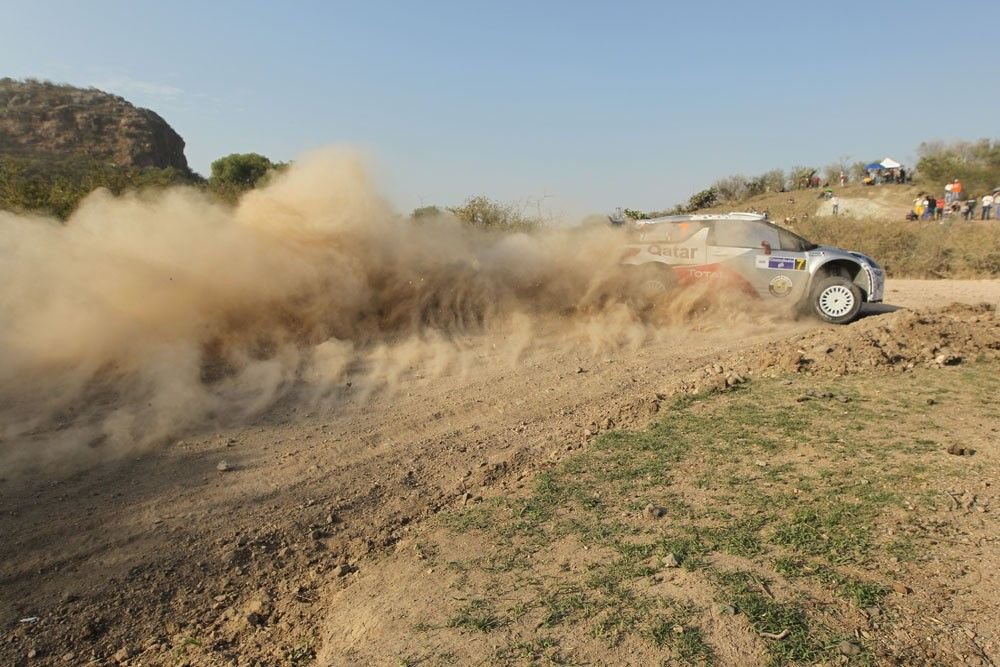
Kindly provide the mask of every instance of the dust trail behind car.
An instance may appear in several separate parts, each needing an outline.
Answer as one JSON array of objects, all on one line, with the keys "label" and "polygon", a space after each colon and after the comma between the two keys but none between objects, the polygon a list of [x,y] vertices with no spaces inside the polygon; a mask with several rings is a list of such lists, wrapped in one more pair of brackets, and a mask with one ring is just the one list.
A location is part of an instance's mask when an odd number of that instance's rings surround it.
[{"label": "dust trail behind car", "polygon": [[293,390],[312,401],[334,398],[347,380],[368,387],[391,385],[402,367],[418,362],[440,371],[460,369],[467,335],[484,331],[500,332],[514,359],[542,331],[574,345],[636,345],[666,323],[686,320],[694,313],[727,311],[701,293],[688,292],[680,298],[641,303],[632,298],[620,274],[617,231],[603,227],[552,230],[531,234],[490,234],[445,217],[415,221],[396,215],[369,182],[359,158],[348,151],[328,150],[305,156],[266,187],[247,193],[233,209],[196,190],[181,188],[116,197],[100,191],[90,196],[64,225],[46,218],[0,212],[0,322],[0,416],[3,458],[42,460],[70,452],[114,453],[157,442],[207,423],[230,423],[251,418]]}]

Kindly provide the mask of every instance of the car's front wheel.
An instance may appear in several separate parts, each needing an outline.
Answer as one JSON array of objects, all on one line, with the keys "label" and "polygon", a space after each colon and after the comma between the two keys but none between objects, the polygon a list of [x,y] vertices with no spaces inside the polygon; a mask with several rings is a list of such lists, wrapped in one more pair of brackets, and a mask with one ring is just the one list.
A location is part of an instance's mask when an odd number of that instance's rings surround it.
[{"label": "car's front wheel", "polygon": [[859,287],[847,278],[839,276],[831,276],[820,281],[813,289],[811,293],[811,304],[814,312],[825,321],[837,324],[845,324],[854,320],[858,315],[863,304],[863,297]]}]

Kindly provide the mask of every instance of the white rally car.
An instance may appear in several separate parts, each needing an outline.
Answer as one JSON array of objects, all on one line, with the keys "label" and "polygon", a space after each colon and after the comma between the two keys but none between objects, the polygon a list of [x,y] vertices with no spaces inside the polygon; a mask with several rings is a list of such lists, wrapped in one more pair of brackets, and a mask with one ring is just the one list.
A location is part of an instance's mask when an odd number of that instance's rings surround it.
[{"label": "white rally car", "polygon": [[639,272],[645,289],[668,289],[673,285],[708,280],[766,298],[785,300],[808,308],[825,321],[841,324],[853,321],[859,314],[863,304],[882,302],[884,287],[884,272],[874,260],[863,254],[834,247],[818,246],[795,234],[770,222],[763,215],[748,213],[667,216],[624,224],[629,238],[622,262]]}]

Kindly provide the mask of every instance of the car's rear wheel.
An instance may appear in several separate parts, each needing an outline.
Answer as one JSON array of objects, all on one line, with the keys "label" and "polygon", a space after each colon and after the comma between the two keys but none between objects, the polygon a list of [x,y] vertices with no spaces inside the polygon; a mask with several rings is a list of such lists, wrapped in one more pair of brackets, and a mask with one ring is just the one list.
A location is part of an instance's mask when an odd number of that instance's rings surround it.
[{"label": "car's rear wheel", "polygon": [[857,318],[863,304],[863,296],[859,287],[849,279],[841,276],[831,276],[820,281],[813,289],[811,293],[811,304],[814,312],[825,321],[837,324],[846,324]]},{"label": "car's rear wheel", "polygon": [[677,285],[677,277],[672,267],[658,263],[649,263],[637,266],[632,269],[631,286],[634,296],[647,303],[655,300],[672,290]]}]

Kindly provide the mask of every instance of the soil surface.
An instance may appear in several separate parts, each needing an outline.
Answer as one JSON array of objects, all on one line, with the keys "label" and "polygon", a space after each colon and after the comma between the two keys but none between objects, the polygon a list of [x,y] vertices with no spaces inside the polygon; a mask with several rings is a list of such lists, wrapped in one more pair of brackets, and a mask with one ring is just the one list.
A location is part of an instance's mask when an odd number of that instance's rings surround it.
[{"label": "soil surface", "polygon": [[[338,665],[338,647],[329,642],[379,642],[361,618],[344,632],[328,632],[328,604],[436,512],[523,485],[535,472],[609,429],[647,426],[669,395],[708,388],[731,377],[803,370],[848,373],[952,363],[997,349],[1000,281],[890,281],[885,305],[848,327],[833,327],[810,319],[738,318],[731,321],[694,321],[662,332],[655,340],[573,345],[543,336],[514,356],[500,334],[469,340],[461,365],[444,369],[406,368],[392,389],[354,396],[348,386],[337,406],[319,408],[286,400],[253,423],[219,432],[203,432],[157,449],[79,469],[12,470],[0,473],[0,663],[15,665],[56,664],[308,664],[317,657]],[[990,307],[946,307],[983,302]]]}]

